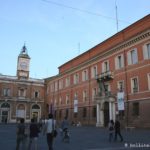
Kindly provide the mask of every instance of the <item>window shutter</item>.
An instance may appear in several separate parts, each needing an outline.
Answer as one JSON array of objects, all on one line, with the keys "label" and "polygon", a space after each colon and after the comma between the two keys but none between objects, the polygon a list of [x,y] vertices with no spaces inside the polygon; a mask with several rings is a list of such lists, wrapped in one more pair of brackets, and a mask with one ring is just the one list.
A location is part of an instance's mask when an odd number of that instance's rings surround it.
[{"label": "window shutter", "polygon": [[74,85],[76,82],[76,76],[74,74]]},{"label": "window shutter", "polygon": [[150,91],[150,74],[148,74],[148,88]]},{"label": "window shutter", "polygon": [[147,59],[148,59],[147,47],[146,43],[144,46],[143,44],[143,56],[144,60]]},{"label": "window shutter", "polygon": [[138,57],[137,48],[134,49],[135,53],[134,63],[138,63]]},{"label": "window shutter", "polygon": [[104,71],[104,61],[102,64],[102,74]]},{"label": "window shutter", "polygon": [[108,69],[107,71],[111,70],[110,69],[109,65],[109,61],[107,61]]},{"label": "window shutter", "polygon": [[94,67],[91,67],[91,78],[94,78]]},{"label": "window shutter", "polygon": [[118,57],[119,56],[115,57],[115,68],[118,69]]},{"label": "window shutter", "polygon": [[121,67],[124,67],[124,56],[125,55],[121,54]]},{"label": "window shutter", "polygon": [[88,70],[86,70],[86,79],[87,81],[89,77],[88,76],[89,72],[88,74]]},{"label": "window shutter", "polygon": [[84,71],[82,71],[82,81],[85,81],[84,76]]},{"label": "window shutter", "polygon": [[129,52],[131,51],[127,52],[127,55],[128,65],[131,65],[131,52]]}]

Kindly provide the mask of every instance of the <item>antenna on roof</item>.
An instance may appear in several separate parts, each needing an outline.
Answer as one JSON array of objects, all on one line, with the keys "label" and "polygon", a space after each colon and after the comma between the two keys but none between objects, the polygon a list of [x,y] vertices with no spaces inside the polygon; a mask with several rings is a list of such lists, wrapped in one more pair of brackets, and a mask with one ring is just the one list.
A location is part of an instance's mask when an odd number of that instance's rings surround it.
[{"label": "antenna on roof", "polygon": [[116,23],[117,33],[118,31],[118,15],[117,6],[117,2],[116,1],[118,0],[115,0],[115,6],[116,18]]}]

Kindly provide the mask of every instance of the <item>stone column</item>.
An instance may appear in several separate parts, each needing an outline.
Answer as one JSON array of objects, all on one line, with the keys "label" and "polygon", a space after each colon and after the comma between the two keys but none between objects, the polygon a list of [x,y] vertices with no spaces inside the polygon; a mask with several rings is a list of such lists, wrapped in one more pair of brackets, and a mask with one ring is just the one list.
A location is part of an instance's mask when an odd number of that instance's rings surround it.
[{"label": "stone column", "polygon": [[115,122],[116,116],[116,112],[115,103],[113,101],[112,105],[113,113],[112,112],[113,116],[112,117],[114,118],[112,118]]},{"label": "stone column", "polygon": [[[104,110],[102,108],[100,111],[100,126],[103,127],[104,125]],[[101,103],[101,105],[102,105],[102,104]]]},{"label": "stone column", "polygon": [[100,125],[100,105],[101,104],[97,103],[97,118],[96,127],[99,127]]},{"label": "stone column", "polygon": [[109,102],[109,120],[112,120],[113,119],[112,108],[112,102]]}]

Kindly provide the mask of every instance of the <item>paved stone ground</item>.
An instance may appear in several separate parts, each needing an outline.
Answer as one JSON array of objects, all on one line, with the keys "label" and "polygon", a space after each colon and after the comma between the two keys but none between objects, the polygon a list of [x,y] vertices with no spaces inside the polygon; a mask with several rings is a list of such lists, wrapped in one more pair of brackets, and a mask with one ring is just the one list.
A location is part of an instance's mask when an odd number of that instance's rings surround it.
[{"label": "paved stone ground", "polygon": [[[56,137],[54,144],[54,150],[130,150],[134,149],[142,150],[147,149],[145,150],[150,150],[150,135],[150,130],[142,129],[134,129],[131,131],[127,131],[123,130],[122,133],[124,140],[123,142],[119,142],[119,140],[116,142],[108,142],[108,133],[107,129],[103,128],[89,127],[85,126],[87,127],[71,127],[70,130],[70,137],[71,135],[70,143],[66,143],[62,142],[60,134]],[[11,124],[3,125],[1,123],[0,128],[0,150],[15,150],[16,142],[16,125],[9,125]],[[37,150],[48,150],[48,149],[46,141],[46,136],[41,135],[39,136],[38,143],[39,149]],[[146,146],[142,147],[146,143],[148,147],[149,145],[149,148],[146,148]],[[131,147],[135,145],[135,147],[139,146],[136,148]]]}]

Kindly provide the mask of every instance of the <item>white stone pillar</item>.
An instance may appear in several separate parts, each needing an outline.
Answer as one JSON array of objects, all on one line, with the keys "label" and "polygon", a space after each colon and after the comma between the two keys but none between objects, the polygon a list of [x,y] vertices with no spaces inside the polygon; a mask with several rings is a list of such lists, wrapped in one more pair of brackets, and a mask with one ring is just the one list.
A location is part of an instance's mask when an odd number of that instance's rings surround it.
[{"label": "white stone pillar", "polygon": [[113,114],[113,118],[112,118],[115,122],[116,118],[116,109],[114,101],[112,104]]},{"label": "white stone pillar", "polygon": [[112,102],[109,102],[109,120],[112,120],[113,119],[112,115],[113,117],[112,110]]},{"label": "white stone pillar", "polygon": [[103,127],[104,125],[104,110],[100,110],[100,126]]},{"label": "white stone pillar", "polygon": [[98,102],[97,107],[97,119],[96,126],[99,127],[100,125],[100,104]]}]

